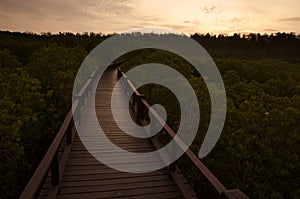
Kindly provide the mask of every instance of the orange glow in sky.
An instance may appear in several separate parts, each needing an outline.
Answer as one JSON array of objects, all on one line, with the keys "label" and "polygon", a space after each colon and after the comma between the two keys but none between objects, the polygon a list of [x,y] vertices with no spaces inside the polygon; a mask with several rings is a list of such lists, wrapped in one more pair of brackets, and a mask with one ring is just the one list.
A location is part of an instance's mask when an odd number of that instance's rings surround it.
[{"label": "orange glow in sky", "polygon": [[235,32],[241,33],[256,32],[264,33],[279,32],[293,32],[300,33],[300,0],[253,0],[249,1],[241,0],[191,0],[187,1],[177,0],[83,0],[71,0],[67,1],[57,0],[0,0],[0,18],[1,30],[19,31],[27,31],[39,33],[48,31],[53,33],[62,32],[96,32],[109,33],[125,31],[136,28],[153,27],[172,29],[176,31],[191,34],[196,32],[201,33],[213,33],[217,34],[222,33],[231,34]]}]

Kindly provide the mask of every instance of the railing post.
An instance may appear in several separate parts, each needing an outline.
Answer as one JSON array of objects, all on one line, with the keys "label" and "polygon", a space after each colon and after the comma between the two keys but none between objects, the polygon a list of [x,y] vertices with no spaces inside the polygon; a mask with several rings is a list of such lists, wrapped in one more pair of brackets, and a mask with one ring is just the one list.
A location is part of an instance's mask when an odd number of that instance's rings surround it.
[{"label": "railing post", "polygon": [[131,112],[135,114],[135,107],[134,94],[130,97],[129,101],[129,105],[130,111],[133,111]]},{"label": "railing post", "polygon": [[73,116],[72,119],[69,124],[67,130],[67,143],[69,146],[72,142],[72,138],[73,136],[72,135],[73,123],[74,125]]},{"label": "railing post", "polygon": [[60,180],[59,181],[60,176],[59,171],[59,167],[58,152],[56,152],[52,161],[51,166],[51,181],[53,186],[58,185]]},{"label": "railing post", "polygon": [[[77,98],[74,98],[78,101],[76,109],[74,111],[74,115],[75,113],[77,120],[78,118],[78,121],[74,121],[78,123],[77,124],[79,127],[81,122],[80,120],[81,108],[81,100],[82,100],[80,96],[80,95],[77,94],[75,97]],[[74,117],[73,118],[74,120]]]},{"label": "railing post", "polygon": [[117,76],[119,80],[122,76],[122,73],[120,69],[117,70]]},{"label": "railing post", "polygon": [[129,89],[131,89],[128,83],[128,81],[127,77],[124,77],[124,82],[123,80],[124,84],[125,85],[123,85],[125,89],[125,93],[128,97],[129,96],[129,92],[130,94]]},{"label": "railing post", "polygon": [[81,107],[78,106],[76,112],[76,114],[78,119],[77,123],[79,127],[81,124],[81,109],[80,111]]},{"label": "railing post", "polygon": [[176,169],[176,164],[177,163],[173,162],[168,166],[169,171],[174,172]]},{"label": "railing post", "polygon": [[[153,116],[152,119],[153,117],[152,121],[150,118],[150,126],[151,124],[150,132],[148,132],[148,134],[149,138],[153,138],[156,137],[156,136],[158,132],[155,132],[157,125],[156,121],[153,121],[156,119],[154,119],[155,117]],[[149,116],[152,116],[153,114],[149,111]],[[151,139],[149,139],[150,143],[152,143]]]},{"label": "railing post", "polygon": [[[174,145],[172,145],[171,154],[175,160],[180,150],[185,150],[185,154],[209,182],[218,193],[220,199],[249,199],[241,190],[237,189],[231,190],[227,190],[223,184],[217,179],[199,159],[188,147],[187,150],[185,144],[181,142],[180,137]],[[124,75],[125,80],[124,83],[125,91],[126,95],[129,95],[127,90],[133,91],[132,95],[129,102],[130,106],[133,110],[133,116],[134,121],[138,124],[144,124],[145,115],[145,111],[151,105],[146,101],[142,102],[144,98],[144,95],[139,94],[135,87],[128,78]],[[168,170],[171,177],[177,174],[173,172],[177,170],[176,161],[175,161],[168,165]],[[156,135],[151,136],[153,135],[149,134],[150,139],[157,149],[161,148],[160,143]],[[166,123],[163,128],[167,134],[175,139],[176,135],[170,127]],[[169,157],[162,154],[162,159],[166,162]],[[153,123],[150,129],[155,129],[155,125],[154,121],[150,121]],[[123,74],[119,69],[118,74],[119,79]],[[154,116],[156,117],[156,119],[161,117]]]},{"label": "railing post", "polygon": [[137,98],[135,102],[136,109],[135,118],[135,122],[138,124],[142,124],[140,120],[144,118],[144,111],[143,102],[142,104],[141,99],[145,98],[145,96],[143,95],[139,95],[135,97]]},{"label": "railing post", "polygon": [[86,105],[86,100],[87,90],[89,88],[86,88],[86,89],[82,94],[81,99],[82,97],[82,101],[80,107],[81,105],[81,109],[84,105],[85,103]]},{"label": "railing post", "polygon": [[[173,149],[171,149],[172,151],[170,153],[171,159],[176,159],[177,151],[178,150],[177,145],[178,147],[177,143],[174,143],[171,148]],[[171,164],[169,164],[168,168],[170,172],[174,172],[176,169],[176,161],[172,162]],[[176,157],[171,157],[174,156]]]}]

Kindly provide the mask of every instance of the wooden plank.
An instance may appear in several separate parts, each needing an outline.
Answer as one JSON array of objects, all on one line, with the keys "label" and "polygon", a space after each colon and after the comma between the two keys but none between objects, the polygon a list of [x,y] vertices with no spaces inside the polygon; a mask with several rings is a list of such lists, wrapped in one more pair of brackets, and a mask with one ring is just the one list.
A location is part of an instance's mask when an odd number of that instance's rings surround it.
[{"label": "wooden plank", "polygon": [[[66,169],[65,174],[65,176],[70,176],[83,175],[88,174],[86,175],[93,174],[103,174],[116,173],[120,173],[120,171],[113,169],[101,164],[102,165],[94,165],[76,166],[72,166]],[[164,175],[166,172],[163,170],[157,170],[159,171],[150,172],[143,174],[133,174],[128,176],[130,177],[134,177],[143,176],[147,177],[149,174],[149,176]],[[126,173],[125,171],[124,173]]]},{"label": "wooden plank", "polygon": [[[183,195],[171,179],[165,169],[147,173],[133,173],[121,172],[108,167],[97,160],[86,150],[79,137],[75,136],[70,155],[67,162],[63,178],[60,184],[60,189],[57,198],[112,198],[117,197],[140,198],[182,198]],[[140,152],[147,152],[156,150],[154,146],[150,143],[148,139],[135,138],[126,134],[119,129],[115,122],[110,109],[111,93],[117,80],[116,77],[116,71],[105,72],[104,78],[100,80],[101,87],[97,87],[96,102],[96,108],[98,120],[100,124],[110,141],[122,148],[129,151]],[[143,160],[130,159],[121,157],[116,161],[113,154],[117,151],[110,150],[105,147],[106,142],[96,143],[96,153],[101,153],[105,158],[113,163],[129,166],[133,169],[140,170],[139,166],[134,164]],[[118,106],[120,110],[120,118],[128,107],[128,102],[125,102],[125,93],[122,88],[118,88],[118,99],[120,99]],[[162,160],[158,155],[157,160],[147,160],[149,165],[160,165]],[[132,118],[122,118],[121,123],[126,124],[128,120],[132,120]],[[85,136],[94,137],[93,133],[87,132]],[[91,124],[92,128],[95,124]]]},{"label": "wooden plank", "polygon": [[171,186],[175,184],[172,181],[168,180],[161,180],[163,181],[145,182],[135,182],[120,184],[97,185],[89,186],[82,185],[75,188],[73,187],[61,187],[60,189],[60,193],[61,195],[71,193],[80,193],[106,191],[112,191],[129,190],[145,188],[152,187],[157,187],[162,188],[166,186]]},{"label": "wooden plank", "polygon": [[[62,182],[73,181],[80,181],[95,180],[99,180],[116,179],[126,178],[135,177],[139,177],[155,175],[152,173],[135,173],[117,172],[108,172],[106,173],[100,173],[90,174],[72,175],[64,176]],[[160,175],[164,175],[168,176],[166,172]]]},{"label": "wooden plank", "polygon": [[[68,133],[68,137],[64,137],[65,133],[70,125],[72,115],[70,110],[62,126],[38,168],[23,192],[20,198],[31,198],[35,196],[44,179],[43,187],[40,193],[40,198],[79,198],[158,198],[196,198],[195,194],[177,167],[168,174],[166,169],[145,173],[133,173],[121,172],[104,165],[93,157],[87,150],[77,135],[73,138]],[[116,105],[119,110],[118,121],[123,124],[127,124],[132,117],[127,118],[125,112],[129,108],[125,90],[121,87],[114,88],[117,81],[117,70],[112,70],[116,67],[111,65],[109,72],[105,72],[99,82],[96,92],[96,103],[95,108],[99,122],[109,140],[123,149],[134,152],[146,152],[153,151],[160,148],[158,140],[154,137],[150,138],[154,143],[150,144],[149,139],[134,138],[121,131],[115,122],[111,110],[111,92],[116,89],[118,102]],[[206,167],[191,150],[190,151],[180,139],[176,139],[178,144],[182,149],[186,150],[186,154],[196,166],[211,183],[223,198],[234,198],[238,197],[247,198],[240,190],[227,190],[211,172]],[[129,167],[137,171],[142,171],[136,163],[144,162],[146,161],[133,158],[121,157],[116,160],[114,155],[117,151],[105,148],[107,141],[102,141],[95,143],[89,142],[95,144],[95,152],[99,153],[111,163]],[[135,97],[133,101],[140,103],[138,109],[139,114],[142,114],[144,108],[150,109],[150,105],[144,97],[137,91],[132,83],[128,79],[126,88],[134,91]],[[158,156],[156,160],[147,160],[149,165],[161,165],[161,161],[165,161],[170,157],[162,157]],[[87,81],[80,93],[86,95],[94,76]],[[166,123],[163,128],[174,140],[176,135]],[[46,175],[51,163],[57,167],[52,167],[52,173],[61,172],[60,175]],[[164,123],[158,114],[154,110],[150,111],[159,122]],[[84,109],[80,109],[82,121],[88,122],[88,117],[85,117]],[[85,134],[92,140],[95,136],[91,130]],[[137,122],[143,122],[142,115],[135,117]],[[53,160],[54,157],[56,161],[61,160],[59,169]],[[89,124],[92,129],[99,124]],[[55,186],[51,186],[51,177],[55,183]],[[76,108],[81,102],[77,100],[75,103]],[[70,144],[73,141],[72,147],[64,143]],[[147,132],[137,132],[142,134]],[[95,71],[93,74],[98,75]]]},{"label": "wooden plank", "polygon": [[[104,198],[120,198],[127,197],[140,196],[144,196],[148,194],[156,194],[158,195],[164,193],[171,193],[172,195],[176,195],[176,197],[180,194],[177,190],[175,186],[165,186],[161,187],[153,187],[137,189],[133,189],[116,191],[96,192],[81,193],[75,194],[76,193],[70,194],[62,194],[57,197],[59,199],[79,199],[86,198],[84,199]],[[171,196],[167,197],[170,198],[170,197]]]},{"label": "wooden plank", "polygon": [[[165,175],[153,175],[149,176],[141,176],[126,178],[111,179],[101,180],[92,180],[85,182],[84,181],[84,186],[94,186],[96,185],[101,186],[108,185],[125,184],[132,183],[149,182],[164,181],[162,180],[168,181],[169,179],[169,177]],[[82,186],[82,182],[80,181],[71,181],[69,182],[62,182],[60,187],[73,187]]]},{"label": "wooden plank", "polygon": [[122,199],[155,199],[153,198],[159,199],[157,198],[162,199],[162,198],[169,199],[181,199],[183,198],[181,194],[177,192],[173,193],[175,192],[166,192],[162,193],[158,193],[148,194],[138,195],[127,197],[122,197]]}]

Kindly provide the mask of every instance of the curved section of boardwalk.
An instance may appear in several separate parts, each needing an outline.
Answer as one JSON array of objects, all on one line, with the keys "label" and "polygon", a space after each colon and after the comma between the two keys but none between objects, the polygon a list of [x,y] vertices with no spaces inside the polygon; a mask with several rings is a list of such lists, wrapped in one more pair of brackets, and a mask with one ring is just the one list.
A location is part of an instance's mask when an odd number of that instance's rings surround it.
[{"label": "curved section of boardwalk", "polygon": [[[85,148],[76,134],[72,147],[58,192],[56,198],[82,198],[86,199],[91,198],[166,198],[183,198],[183,195],[168,173],[166,169],[162,169],[154,172],[137,174],[122,172],[113,169],[104,165],[95,159]],[[126,150],[134,152],[146,152],[156,150],[148,139],[141,139],[132,137],[122,132],[114,122],[110,107],[111,99],[111,94],[117,80],[117,70],[105,72],[99,83],[96,96],[96,106],[97,116],[103,130],[112,142]],[[125,101],[125,93],[124,88],[117,88],[120,101],[120,116],[125,111],[129,103]],[[107,157],[113,161],[114,157],[113,152],[105,151],[108,155]],[[182,179],[188,189],[190,189],[186,182]],[[153,161],[148,164],[156,164],[157,162]],[[131,166],[134,167],[134,163],[127,163]],[[124,123],[128,119],[132,118],[124,118]],[[101,144],[99,144],[99,151],[101,151]],[[161,161],[158,157],[157,161]]]}]

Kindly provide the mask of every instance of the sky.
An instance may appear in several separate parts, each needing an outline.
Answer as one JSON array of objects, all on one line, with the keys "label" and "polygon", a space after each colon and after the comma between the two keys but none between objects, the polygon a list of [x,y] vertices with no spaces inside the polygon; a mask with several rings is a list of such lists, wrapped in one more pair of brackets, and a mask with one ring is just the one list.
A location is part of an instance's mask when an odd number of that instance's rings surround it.
[{"label": "sky", "polygon": [[57,33],[60,32],[91,32],[108,34],[109,33],[119,33],[141,28],[157,28],[170,29],[174,31],[187,34],[200,33],[227,34],[252,32],[257,33],[292,32],[300,33],[300,0],[194,0],[91,0],[0,0],[0,30],[20,31],[22,32],[26,31],[38,33],[47,32]]}]

